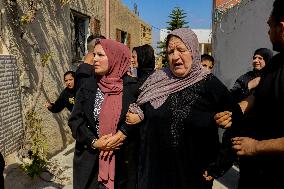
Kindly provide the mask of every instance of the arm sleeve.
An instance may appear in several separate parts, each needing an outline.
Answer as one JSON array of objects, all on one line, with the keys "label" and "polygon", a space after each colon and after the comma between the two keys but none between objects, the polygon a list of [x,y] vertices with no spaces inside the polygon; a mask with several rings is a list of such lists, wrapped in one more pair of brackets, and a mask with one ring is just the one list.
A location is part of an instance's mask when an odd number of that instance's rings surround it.
[{"label": "arm sleeve", "polygon": [[128,84],[123,87],[127,87],[129,103],[127,106],[127,109],[124,113],[123,111],[123,116],[120,123],[119,124],[118,123],[119,127],[118,129],[126,136],[135,135],[136,131],[140,129],[138,128],[140,124],[139,123],[135,125],[127,125],[129,124],[125,123],[126,117],[126,113],[128,112],[131,105],[133,103],[136,101],[139,94],[139,84],[137,79],[133,79],[128,76],[123,79],[131,79],[132,82],[128,82]]},{"label": "arm sleeve", "polygon": [[85,115],[82,109],[82,102],[83,98],[84,98],[82,94],[82,90],[80,89],[77,94],[74,107],[73,108],[72,112],[68,121],[68,124],[71,130],[73,138],[78,142],[82,144],[86,145],[91,148],[91,144],[94,139],[98,139],[96,137],[91,131],[88,127]]},{"label": "arm sleeve", "polygon": [[[243,116],[240,106],[235,102],[227,88],[219,80],[215,80],[213,84],[214,85],[210,85],[211,89],[207,92],[210,93],[214,96],[214,98],[216,105],[216,113],[227,110],[232,112],[232,126],[224,132],[216,160],[210,164],[207,170],[209,175],[217,178],[222,176],[231,168],[233,164],[237,159],[236,153],[232,150],[231,138],[235,136],[237,132],[238,127],[236,126],[241,124]],[[217,128],[219,126],[215,123]]]},{"label": "arm sleeve", "polygon": [[231,140],[232,136],[233,133],[231,129],[227,129],[224,133],[222,138],[222,142],[220,147],[216,161],[210,164],[207,170],[209,175],[215,178],[218,178],[222,176],[232,167],[233,163],[237,161],[237,156],[235,152],[233,151],[232,146]]},{"label": "arm sleeve", "polygon": [[92,67],[91,65],[86,63],[81,63],[83,64],[79,65],[78,69],[76,70],[75,77],[75,91],[77,92],[81,86],[85,83],[86,79],[88,79],[92,74]]},{"label": "arm sleeve", "polygon": [[66,106],[66,96],[65,91],[62,91],[60,95],[57,100],[53,103],[51,103],[52,107],[47,109],[53,113],[58,113],[62,111]]},{"label": "arm sleeve", "polygon": [[128,124],[124,122],[125,123],[122,123],[120,127],[119,128],[119,129],[124,135],[129,136],[130,136],[134,133],[136,133],[136,132],[139,128],[140,123],[133,125],[128,125]]},{"label": "arm sleeve", "polygon": [[248,85],[243,82],[239,79],[235,82],[235,83],[230,91],[230,92],[232,96],[235,101],[235,102],[239,102],[244,99],[250,95],[250,92],[248,88]]}]

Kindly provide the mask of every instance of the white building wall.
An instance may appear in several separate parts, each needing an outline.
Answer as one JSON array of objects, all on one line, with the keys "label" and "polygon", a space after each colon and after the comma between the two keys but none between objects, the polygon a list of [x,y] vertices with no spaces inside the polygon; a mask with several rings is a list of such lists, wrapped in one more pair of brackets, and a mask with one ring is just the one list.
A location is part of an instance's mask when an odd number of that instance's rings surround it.
[{"label": "white building wall", "polygon": [[237,78],[252,68],[251,64],[253,52],[258,48],[272,48],[268,34],[268,27],[267,22],[272,8],[273,0],[243,0],[239,5],[229,10],[219,23],[213,29],[213,55],[216,61],[213,72],[216,76],[224,82],[227,87],[231,87]]},{"label": "white building wall", "polygon": [[[211,34],[212,30],[210,29],[192,29],[192,30],[197,36],[199,43],[205,43],[203,44],[211,43]],[[170,30],[165,29],[161,29],[160,32],[160,41],[164,41],[167,36],[170,32]]]},{"label": "white building wall", "polygon": [[211,42],[211,31],[212,33],[211,29],[192,29],[193,32],[197,35],[199,43],[204,44],[210,44]]}]

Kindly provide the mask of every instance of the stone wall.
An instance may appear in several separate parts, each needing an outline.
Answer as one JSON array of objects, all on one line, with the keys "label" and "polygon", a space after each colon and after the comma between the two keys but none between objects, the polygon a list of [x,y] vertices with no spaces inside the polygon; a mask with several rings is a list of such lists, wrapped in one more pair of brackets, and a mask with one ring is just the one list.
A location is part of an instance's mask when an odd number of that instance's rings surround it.
[{"label": "stone wall", "polygon": [[21,111],[21,101],[19,83],[19,72],[15,57],[8,55],[0,55],[0,151],[4,156],[13,152],[20,147],[21,141],[23,138],[24,133],[22,116]]},{"label": "stone wall", "polygon": [[[72,4],[61,5],[59,1],[50,0],[36,1],[36,12],[34,20],[26,24],[21,23],[19,18],[30,11],[30,3],[33,1],[15,1],[9,0],[2,3],[5,10],[3,17],[3,36],[2,34],[3,44],[8,48],[8,53],[15,56],[18,62],[14,65],[19,71],[17,73],[20,78],[20,94],[18,94],[22,103],[16,108],[21,108],[24,113],[30,103],[34,100],[35,95],[40,76],[41,60],[46,53],[51,53],[51,58],[44,70],[44,79],[42,92],[40,97],[37,102],[35,110],[43,120],[43,132],[47,138],[48,148],[48,153],[50,156],[56,154],[73,141],[67,122],[70,114],[68,110],[64,110],[60,113],[54,114],[50,112],[44,107],[44,103],[48,100],[54,102],[64,88],[63,75],[66,71],[71,70],[76,71],[77,65],[72,63],[71,42],[71,22],[70,15],[72,10],[83,14],[91,18],[101,19],[102,28],[102,34],[104,34],[104,0],[80,0],[72,1]],[[4,136],[1,130],[0,139]],[[10,120],[3,117],[2,120]],[[1,85],[7,85],[1,82]],[[14,140],[15,143],[20,140]],[[15,125],[13,128],[19,127]]]},{"label": "stone wall", "polygon": [[[4,9],[2,16],[2,25],[1,46],[7,48],[7,53],[16,57],[16,61],[13,65],[19,78],[19,91],[18,96],[20,104],[8,106],[1,110],[5,115],[10,116],[9,109],[22,109],[23,114],[31,102],[35,100],[36,89],[39,83],[39,79],[41,76],[41,60],[46,54],[50,54],[51,58],[44,70],[44,80],[41,95],[36,104],[35,110],[43,120],[43,132],[47,138],[48,148],[48,154],[51,156],[61,151],[70,143],[74,141],[71,135],[70,129],[67,124],[70,112],[66,109],[59,113],[55,114],[48,111],[44,106],[45,101],[54,102],[58,97],[64,88],[63,75],[68,70],[76,70],[77,64],[72,63],[71,33],[72,15],[74,12],[83,15],[91,20],[97,19],[100,24],[100,33],[105,36],[105,0],[75,0],[63,5],[58,0],[24,1],[6,0],[8,1],[0,1],[1,9]],[[118,0],[111,0],[110,30],[112,39],[116,39],[115,34],[116,28],[132,33],[131,46],[141,45],[141,23],[150,29],[152,29]],[[12,132],[0,131],[0,139],[7,137],[5,133],[13,133],[19,138],[21,130],[19,124],[9,118],[1,116],[2,120],[8,121],[12,126],[13,129],[18,128],[20,129]],[[35,7],[36,13],[30,23],[21,23],[21,17],[31,12],[31,7]],[[9,153],[18,149],[14,148],[20,145],[19,139],[13,139],[13,145],[0,143],[0,151],[4,149],[3,145],[7,146],[14,149],[6,153]],[[0,80],[0,86],[9,85]],[[7,134],[8,138],[12,140],[11,135]],[[19,111],[17,116],[22,117]],[[151,40],[151,36],[147,35]]]}]

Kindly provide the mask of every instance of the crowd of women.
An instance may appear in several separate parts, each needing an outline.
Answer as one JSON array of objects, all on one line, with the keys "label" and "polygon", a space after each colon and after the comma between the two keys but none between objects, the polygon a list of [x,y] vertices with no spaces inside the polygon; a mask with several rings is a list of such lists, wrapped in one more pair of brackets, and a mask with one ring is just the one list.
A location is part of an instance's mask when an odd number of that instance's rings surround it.
[{"label": "crowd of women", "polygon": [[[257,89],[258,85],[263,86],[262,81],[272,68],[261,71],[269,61],[272,56],[272,51],[264,48],[257,49],[253,56],[253,71],[246,74],[238,79],[232,90],[228,90],[210,71],[202,67],[197,36],[190,28],[182,28],[172,31],[166,38],[166,50],[168,66],[161,69],[155,69],[155,60],[153,48],[149,45],[145,45],[133,48],[132,53],[125,45],[110,39],[99,38],[91,40],[93,47],[90,54],[91,58],[88,74],[82,79],[79,73],[74,77],[80,83],[76,90],[76,100],[68,124],[76,141],[73,169],[73,183],[74,189],[206,189],[212,188],[214,179],[221,176],[236,162],[240,160],[242,179],[238,188],[250,188],[254,186],[263,187],[256,184],[256,179],[251,181],[247,178],[253,173],[262,176],[267,173],[257,167],[247,168],[258,163],[250,159],[236,157],[242,154],[240,146],[244,140],[241,136],[251,135],[250,125],[254,125],[252,118],[254,113],[244,115],[250,103],[249,96],[260,94]],[[279,5],[275,5],[270,20],[283,23],[283,16],[278,20],[280,12]],[[218,129],[218,124],[227,128],[220,144]],[[283,162],[280,158],[276,158],[278,163]],[[276,3],[283,5],[281,1],[275,0]]]}]

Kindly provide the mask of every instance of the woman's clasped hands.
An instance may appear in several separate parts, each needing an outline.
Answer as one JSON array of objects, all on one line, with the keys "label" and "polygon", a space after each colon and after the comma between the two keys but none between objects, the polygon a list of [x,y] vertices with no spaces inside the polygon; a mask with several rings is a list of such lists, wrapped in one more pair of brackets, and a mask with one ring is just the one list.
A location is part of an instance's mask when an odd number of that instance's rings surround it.
[{"label": "woman's clasped hands", "polygon": [[112,155],[114,150],[118,150],[123,143],[126,137],[121,131],[118,131],[117,133],[113,135],[114,134],[109,134],[102,136],[97,140],[95,142],[93,145],[93,147],[99,150],[100,150],[100,158],[107,158],[107,157]]}]

